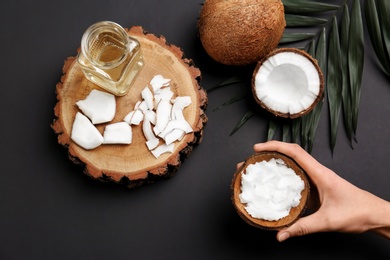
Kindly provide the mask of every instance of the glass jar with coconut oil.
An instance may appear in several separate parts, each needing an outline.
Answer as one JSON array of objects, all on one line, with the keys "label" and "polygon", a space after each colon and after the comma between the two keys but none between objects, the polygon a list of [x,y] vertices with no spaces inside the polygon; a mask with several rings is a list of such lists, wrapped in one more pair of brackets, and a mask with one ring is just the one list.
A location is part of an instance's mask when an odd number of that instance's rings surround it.
[{"label": "glass jar with coconut oil", "polygon": [[118,24],[110,21],[103,21],[94,24],[89,27],[82,36],[81,45],[81,50],[78,56],[78,62],[83,72],[87,79],[113,94],[119,96],[125,95],[129,90],[133,81],[144,65],[140,44],[137,39],[129,36],[124,28]]}]

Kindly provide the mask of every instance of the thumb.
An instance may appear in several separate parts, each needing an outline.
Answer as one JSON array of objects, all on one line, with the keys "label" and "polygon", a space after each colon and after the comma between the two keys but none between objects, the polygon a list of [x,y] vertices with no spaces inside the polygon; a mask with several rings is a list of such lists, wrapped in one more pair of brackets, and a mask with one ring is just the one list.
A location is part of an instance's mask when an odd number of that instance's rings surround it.
[{"label": "thumb", "polygon": [[315,212],[314,214],[301,218],[293,224],[290,226],[281,230],[277,233],[277,240],[280,242],[284,241],[289,238],[291,237],[302,236],[321,231],[322,229],[321,225],[322,221],[319,221],[317,217]]}]

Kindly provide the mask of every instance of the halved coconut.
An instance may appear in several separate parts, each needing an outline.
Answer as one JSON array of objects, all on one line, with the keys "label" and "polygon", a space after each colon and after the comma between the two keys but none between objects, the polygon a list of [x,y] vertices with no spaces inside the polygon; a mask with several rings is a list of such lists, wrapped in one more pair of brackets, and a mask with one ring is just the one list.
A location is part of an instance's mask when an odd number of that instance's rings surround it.
[{"label": "halved coconut", "polygon": [[260,106],[277,116],[288,118],[296,118],[304,115],[311,111],[322,98],[324,90],[324,81],[323,74],[316,60],[303,50],[292,48],[280,48],[275,50],[259,61],[254,71],[252,78],[252,91],[256,101]]},{"label": "halved coconut", "polygon": [[[239,216],[246,222],[255,227],[270,230],[276,230],[290,225],[296,221],[304,212],[308,201],[310,190],[310,186],[309,181],[305,172],[294,160],[287,156],[278,152],[261,152],[253,155],[246,159],[242,166],[237,170],[233,177],[231,185],[232,197],[231,196],[233,204]],[[254,173],[263,174],[266,176],[262,179],[262,183],[266,186],[259,185],[255,182],[253,183],[255,199],[258,200],[253,202],[258,208],[259,211],[269,210],[280,210],[280,204],[272,205],[273,207],[268,208],[263,205],[265,197],[273,201],[281,201],[281,199],[288,200],[279,194],[275,195],[275,191],[280,193],[291,194],[282,189],[281,186],[289,187],[290,183],[288,178],[280,179],[277,183],[277,188],[272,188],[272,184],[264,182],[276,177],[270,173],[276,169],[271,167],[270,163],[272,159],[276,159],[276,163],[293,170],[298,177],[303,181],[303,188],[300,194],[300,198],[296,206],[289,208],[288,215],[276,220],[269,220],[259,217],[254,217],[247,208],[247,203],[241,202],[244,200],[249,200],[246,198],[242,199],[243,187],[243,175],[246,174],[247,169],[259,162],[267,162],[262,170]],[[253,176],[244,179],[246,182],[254,180]],[[277,171],[276,176],[283,174]],[[275,212],[265,212],[268,214],[272,214]]]}]

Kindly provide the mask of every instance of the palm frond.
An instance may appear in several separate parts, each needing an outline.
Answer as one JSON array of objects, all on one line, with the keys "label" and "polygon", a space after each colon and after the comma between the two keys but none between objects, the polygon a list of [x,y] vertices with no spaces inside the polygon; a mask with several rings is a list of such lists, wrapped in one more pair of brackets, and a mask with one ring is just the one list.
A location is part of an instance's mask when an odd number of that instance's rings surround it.
[{"label": "palm frond", "polygon": [[231,130],[230,136],[232,135],[246,123],[254,114],[254,112],[252,111],[248,111],[241,119],[236,125],[232,131]]},{"label": "palm frond", "polygon": [[355,137],[356,135],[358,120],[359,108],[361,92],[361,86],[363,70],[364,62],[364,44],[363,25],[361,13],[360,0],[354,0],[352,7],[351,14],[350,35],[349,39],[348,58],[348,63],[350,79],[351,90],[352,117],[352,124]]},{"label": "palm frond", "polygon": [[340,6],[330,4],[313,1],[301,0],[282,0],[285,9],[285,13],[292,14],[316,13],[321,12],[325,12],[329,11],[338,10]]},{"label": "palm frond", "polygon": [[[351,114],[352,115],[351,93],[352,91],[350,85],[349,70],[347,70],[342,72],[342,104],[344,119],[345,130],[352,147],[353,147],[354,131],[353,131]],[[344,15],[341,22],[341,44],[340,42],[341,53],[348,53],[349,43],[350,19],[349,8],[347,4],[345,4],[343,9]],[[343,68],[348,68],[348,57],[345,55],[341,55],[341,64]]]},{"label": "palm frond", "polygon": [[208,89],[207,90],[208,94],[209,93],[215,90],[223,87],[226,86],[239,83],[244,81],[240,76],[234,75],[236,76],[233,76],[212,87]]},{"label": "palm frond", "polygon": [[340,43],[340,39],[338,31],[338,25],[337,18],[333,17],[332,27],[329,36],[329,47],[328,60],[327,83],[327,89],[329,109],[330,121],[330,136],[331,148],[333,152],[336,142],[337,134],[342,98],[342,71],[341,64],[339,60],[341,56]]},{"label": "palm frond", "polygon": [[[390,43],[389,36],[390,32],[389,12],[390,4],[388,0],[380,0],[378,1],[374,0],[369,1],[365,1],[365,13],[366,23],[368,30],[371,42],[376,55],[385,73],[390,77],[390,56],[389,58],[390,51],[388,46]],[[378,11],[377,3],[380,4],[381,12]]]},{"label": "palm frond", "polygon": [[269,119],[269,123],[267,137],[267,141],[269,141],[273,139],[275,135],[278,125],[276,121],[271,119],[270,121]]},{"label": "palm frond", "polygon": [[282,37],[280,41],[281,44],[290,43],[301,41],[314,38],[316,35],[315,33],[307,32],[309,33],[303,32],[285,32]]},{"label": "palm frond", "polygon": [[227,106],[243,99],[247,96],[247,93],[245,92],[240,94],[239,94],[235,96],[234,96],[228,100],[224,102],[224,103],[215,108],[213,111],[217,111]]},{"label": "palm frond", "polygon": [[313,26],[326,24],[327,20],[325,19],[310,16],[306,16],[294,14],[285,14],[286,26],[291,28],[292,27],[308,27]]}]

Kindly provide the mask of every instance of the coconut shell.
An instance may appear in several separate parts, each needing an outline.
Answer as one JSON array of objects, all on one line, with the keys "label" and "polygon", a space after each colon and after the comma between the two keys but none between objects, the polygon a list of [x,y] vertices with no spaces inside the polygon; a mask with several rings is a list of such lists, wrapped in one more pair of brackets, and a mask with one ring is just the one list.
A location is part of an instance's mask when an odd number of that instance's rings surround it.
[{"label": "coconut shell", "polygon": [[245,65],[254,63],[258,61],[271,51],[277,47],[283,34],[286,24],[284,14],[284,6],[280,0],[206,0],[201,11],[198,23],[199,36],[203,46],[208,55],[218,62],[227,65]]},{"label": "coconut shell", "polygon": [[[309,113],[317,105],[319,101],[323,99],[324,87],[324,77],[321,69],[318,64],[317,60],[315,59],[305,51],[295,48],[278,48],[269,53],[258,62],[253,73],[252,78],[252,92],[256,102],[263,108],[276,116],[285,118],[289,118],[294,119],[305,115]],[[261,101],[258,97],[256,93],[255,78],[260,68],[264,63],[266,61],[271,57],[282,52],[292,52],[303,56],[307,58],[314,66],[317,70],[320,82],[320,86],[319,92],[316,98],[312,104],[307,108],[297,113],[292,114],[288,113],[283,113],[279,111],[273,109],[269,107]]]},{"label": "coconut shell", "polygon": [[[243,164],[236,172],[233,177],[231,185],[231,199],[238,215],[247,223],[255,227],[268,230],[277,230],[290,225],[297,221],[304,212],[307,205],[310,192],[310,184],[306,173],[293,159],[279,152],[260,152],[262,153],[257,153],[247,158]],[[288,167],[292,169],[304,182],[304,188],[300,195],[302,196],[298,206],[291,208],[288,216],[276,221],[270,221],[253,217],[245,210],[245,204],[241,203],[239,196],[241,192],[241,178],[248,165],[263,161],[268,161],[273,158],[278,159],[282,159]]]}]

